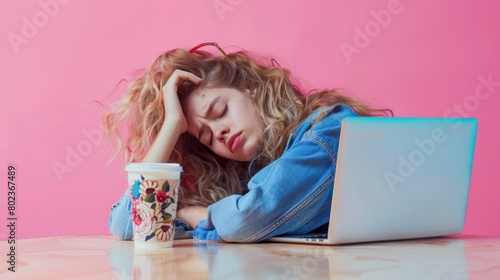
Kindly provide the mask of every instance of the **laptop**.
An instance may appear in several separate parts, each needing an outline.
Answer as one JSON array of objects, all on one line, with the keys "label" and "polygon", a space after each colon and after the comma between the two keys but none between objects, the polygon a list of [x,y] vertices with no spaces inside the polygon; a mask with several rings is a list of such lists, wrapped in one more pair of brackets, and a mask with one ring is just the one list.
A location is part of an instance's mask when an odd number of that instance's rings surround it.
[{"label": "laptop", "polygon": [[333,245],[340,244],[446,236],[461,233],[464,226],[471,175],[477,128],[477,119],[471,118],[347,117],[342,122],[330,218],[326,231],[297,236],[277,236],[266,241]]}]

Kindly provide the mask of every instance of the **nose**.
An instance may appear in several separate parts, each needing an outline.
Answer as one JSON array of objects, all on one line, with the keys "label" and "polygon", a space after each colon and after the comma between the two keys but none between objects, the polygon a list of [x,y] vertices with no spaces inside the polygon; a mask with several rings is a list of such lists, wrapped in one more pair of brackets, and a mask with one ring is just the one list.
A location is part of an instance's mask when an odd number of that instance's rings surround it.
[{"label": "nose", "polygon": [[221,124],[215,124],[213,129],[215,138],[220,142],[225,144],[228,139],[227,138],[227,137],[229,134],[230,129],[226,126]]}]

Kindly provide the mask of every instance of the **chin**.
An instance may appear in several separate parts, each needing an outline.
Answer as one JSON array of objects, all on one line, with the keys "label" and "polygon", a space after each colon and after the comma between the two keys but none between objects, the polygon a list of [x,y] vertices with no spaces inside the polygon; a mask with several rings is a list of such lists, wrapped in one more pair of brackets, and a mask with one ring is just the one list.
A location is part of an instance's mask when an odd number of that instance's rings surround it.
[{"label": "chin", "polygon": [[259,148],[253,149],[252,153],[248,156],[248,161],[251,161],[258,157],[261,154],[262,150],[259,146]]},{"label": "chin", "polygon": [[253,152],[251,155],[245,154],[246,155],[242,155],[236,158],[232,158],[235,160],[241,162],[249,162],[256,158],[257,154],[254,155]]}]

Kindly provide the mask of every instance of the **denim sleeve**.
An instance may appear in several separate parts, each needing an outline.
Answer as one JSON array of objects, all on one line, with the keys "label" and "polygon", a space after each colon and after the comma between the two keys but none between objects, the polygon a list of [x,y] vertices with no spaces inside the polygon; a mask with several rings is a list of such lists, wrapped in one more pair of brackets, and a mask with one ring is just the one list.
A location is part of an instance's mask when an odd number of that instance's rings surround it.
[{"label": "denim sleeve", "polygon": [[130,190],[127,188],[125,192],[121,197],[117,203],[112,206],[111,211],[109,218],[108,226],[111,233],[116,239],[123,240],[132,240],[133,236],[132,222],[131,215],[131,205]]},{"label": "denim sleeve", "polygon": [[[201,221],[193,232],[193,239],[235,242],[256,242],[274,236],[295,231],[307,224],[311,226],[311,230],[328,222],[328,214],[320,219],[316,217],[319,213],[325,213],[325,209],[331,206],[335,165],[334,153],[329,145],[318,139],[311,139],[301,141],[285,152],[283,156],[256,174],[249,183],[249,192],[244,195],[234,195],[227,197],[208,207],[208,219]],[[308,222],[313,219],[317,221],[317,225]]]}]

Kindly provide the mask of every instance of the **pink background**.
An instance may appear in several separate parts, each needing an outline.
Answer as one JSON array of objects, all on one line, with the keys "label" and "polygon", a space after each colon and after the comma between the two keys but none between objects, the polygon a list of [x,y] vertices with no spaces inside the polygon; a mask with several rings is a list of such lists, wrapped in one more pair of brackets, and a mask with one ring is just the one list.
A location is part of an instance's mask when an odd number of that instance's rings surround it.
[{"label": "pink background", "polygon": [[[498,134],[498,118],[493,114],[500,104],[500,85],[482,87],[480,76],[500,83],[500,42],[498,33],[500,4],[496,1],[413,1],[409,0],[347,1],[250,1],[246,0],[186,1],[169,0],[141,1],[111,1],[26,0],[11,2],[0,10],[0,48],[2,99],[0,106],[1,134],[0,142],[1,180],[0,219],[5,224],[7,213],[7,166],[12,163],[17,169],[17,238],[25,238],[82,234],[108,234],[107,223],[110,207],[124,191],[126,184],[121,158],[107,165],[113,150],[101,138],[99,119],[104,109],[89,101],[106,99],[120,79],[129,77],[132,72],[146,65],[161,52],[177,47],[190,47],[204,41],[216,41],[228,51],[247,49],[274,56],[282,66],[291,68],[305,88],[346,87],[358,97],[375,105],[393,108],[397,116],[430,116],[439,117],[462,108],[461,115],[478,118],[479,128],[465,233],[500,236],[499,212],[500,182],[499,144],[494,142],[494,130]],[[0,226],[2,241],[7,238],[6,226]],[[352,53],[344,53],[341,47],[348,45]]]}]

